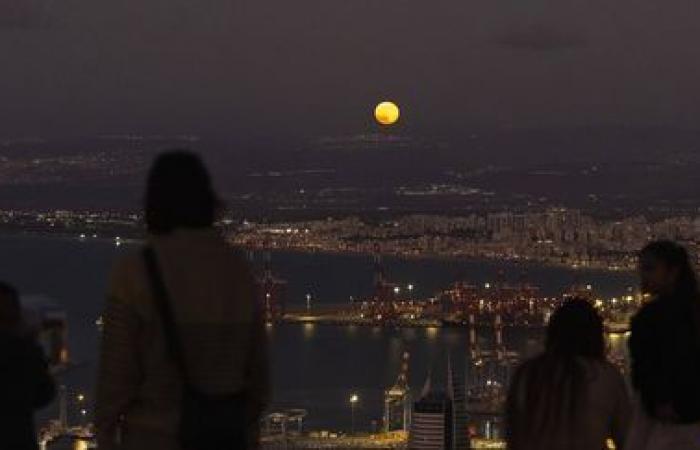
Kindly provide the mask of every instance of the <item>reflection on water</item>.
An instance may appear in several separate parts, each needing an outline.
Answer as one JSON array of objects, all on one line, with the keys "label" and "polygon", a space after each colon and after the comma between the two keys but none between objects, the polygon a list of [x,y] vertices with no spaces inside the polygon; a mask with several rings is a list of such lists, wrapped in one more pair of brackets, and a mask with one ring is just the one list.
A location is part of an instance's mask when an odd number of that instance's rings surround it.
[{"label": "reflection on water", "polygon": [[[305,408],[310,412],[306,422],[310,428],[344,428],[349,422],[348,392],[356,392],[361,399],[355,411],[357,427],[368,429],[372,420],[382,417],[383,390],[395,382],[404,349],[410,352],[409,383],[414,391],[419,390],[430,367],[450,351],[456,363],[465,364],[468,350],[468,334],[465,329],[442,328],[417,328],[401,329],[351,326],[337,327],[317,324],[291,325],[268,325],[267,334],[270,345],[274,406],[282,408]],[[116,256],[134,248],[127,244],[117,247],[111,242],[13,236],[0,237],[0,277],[18,286],[23,293],[48,295],[61,303],[68,315],[70,351],[78,366],[61,377],[61,383],[67,384],[70,391],[92,392],[99,341],[95,322],[102,310],[108,272]],[[289,303],[305,307],[308,292],[313,298],[311,308],[337,301],[345,304],[350,296],[360,297],[372,291],[373,265],[370,257],[281,253],[273,256],[273,269],[289,281]],[[506,279],[518,279],[525,266],[510,263],[457,261],[405,260],[385,258],[386,274],[401,284],[414,283],[416,296],[429,295],[458,279],[472,279],[476,282],[483,282],[493,277],[503,267]],[[592,283],[602,295],[616,295],[635,280],[629,273],[575,272],[581,280]],[[575,274],[571,270],[528,266],[528,277],[543,288],[544,293],[554,293],[571,282]],[[508,346],[527,357],[541,349],[541,333],[516,331],[506,328],[504,338]],[[610,338],[611,351],[626,353],[625,336]],[[486,347],[493,338],[491,330],[478,329],[478,338]]]},{"label": "reflection on water", "polygon": [[436,327],[427,327],[425,330],[425,334],[428,339],[434,339],[437,337],[439,329]]},{"label": "reflection on water", "polygon": [[311,339],[314,335],[315,325],[311,323],[304,323],[303,326],[304,338],[307,340]]},{"label": "reflection on water", "polygon": [[[280,323],[269,336],[274,368],[273,376],[275,407],[279,409],[292,408],[304,408],[310,412],[305,422],[311,427],[342,428],[347,425],[347,392],[356,392],[363,400],[356,410],[356,425],[369,427],[372,421],[382,418],[383,391],[394,383],[400,367],[404,350],[410,353],[408,380],[413,392],[419,392],[430,369],[443,364],[448,352],[454,364],[466,368],[469,348],[467,329],[457,328],[411,328],[401,329],[373,327],[316,325],[311,327]],[[534,354],[541,349],[542,330],[518,330],[506,328],[505,337],[508,347],[524,355]],[[485,327],[478,331],[480,343],[485,349],[492,348],[494,339],[493,331]]]}]

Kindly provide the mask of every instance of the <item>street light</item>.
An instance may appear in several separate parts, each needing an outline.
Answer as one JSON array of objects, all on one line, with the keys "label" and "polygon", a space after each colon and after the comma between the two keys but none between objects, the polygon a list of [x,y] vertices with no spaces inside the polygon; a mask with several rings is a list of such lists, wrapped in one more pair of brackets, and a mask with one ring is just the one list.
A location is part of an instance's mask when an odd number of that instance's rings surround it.
[{"label": "street light", "polygon": [[81,422],[84,426],[85,420],[85,418],[87,414],[87,410],[85,408],[85,402],[86,398],[84,394],[82,393],[78,393],[75,398],[78,406],[81,417]]},{"label": "street light", "polygon": [[311,307],[311,295],[312,294],[308,293],[306,295],[306,305],[307,311],[309,311]]},{"label": "street light", "polygon": [[355,434],[355,409],[356,405],[359,401],[359,396],[356,394],[352,394],[349,400],[350,401],[351,409],[351,434]]}]

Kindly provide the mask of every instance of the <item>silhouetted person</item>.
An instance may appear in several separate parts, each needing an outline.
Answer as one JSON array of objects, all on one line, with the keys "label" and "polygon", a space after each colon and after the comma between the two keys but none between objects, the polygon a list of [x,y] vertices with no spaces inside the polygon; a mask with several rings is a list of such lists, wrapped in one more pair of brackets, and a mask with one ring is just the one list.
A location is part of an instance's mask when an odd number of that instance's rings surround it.
[{"label": "silhouetted person", "polygon": [[700,298],[697,281],[686,250],[678,244],[668,241],[657,241],[649,244],[640,252],[639,263],[642,291],[652,297],[651,301],[642,307],[633,320],[629,343],[633,385],[637,392],[643,408],[635,417],[633,437],[630,448],[676,448],[691,449],[700,448],[700,424],[700,401]]},{"label": "silhouetted person", "polygon": [[37,440],[33,415],[36,410],[49,404],[55,396],[55,387],[43,351],[24,327],[18,295],[15,289],[0,281],[0,448],[5,449],[22,450],[37,449]]},{"label": "silhouetted person", "polygon": [[191,152],[177,151],[160,155],[149,172],[145,204],[145,218],[149,234],[146,247],[121,257],[114,267],[109,284],[97,393],[96,423],[100,450],[110,450],[120,440],[123,449],[243,449],[256,446],[258,420],[268,395],[268,376],[264,329],[259,309],[256,304],[254,281],[245,259],[236,253],[213,226],[220,203],[212,189],[209,176],[200,159]]},{"label": "silhouetted person", "polygon": [[589,450],[605,448],[605,439],[612,438],[619,449],[624,445],[630,417],[630,404],[625,382],[616,368],[605,359],[605,349],[602,318],[586,300],[567,300],[551,317],[547,330],[546,344],[544,353],[524,363],[516,372],[509,391],[506,410],[507,441],[509,450]]}]

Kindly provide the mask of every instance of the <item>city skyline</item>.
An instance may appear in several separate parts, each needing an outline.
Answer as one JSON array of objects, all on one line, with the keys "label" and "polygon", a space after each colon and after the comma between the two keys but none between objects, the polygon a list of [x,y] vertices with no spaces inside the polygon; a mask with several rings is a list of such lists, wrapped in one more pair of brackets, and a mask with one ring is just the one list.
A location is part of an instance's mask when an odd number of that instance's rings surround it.
[{"label": "city skyline", "polygon": [[[63,448],[69,437],[85,447],[113,438],[117,427],[176,418],[178,403],[159,403],[182,398],[180,435],[194,415],[215,428],[196,430],[198,439],[223,436],[243,442],[258,424],[263,448],[450,449],[506,448],[506,409],[538,417],[537,403],[507,402],[510,383],[541,354],[567,362],[537,372],[559,374],[559,367],[572,368],[571,378],[542,384],[583,387],[577,364],[587,358],[627,377],[635,369],[627,338],[637,335],[635,314],[667,298],[697,300],[695,273],[700,265],[700,51],[700,27],[691,0],[661,3],[653,0],[445,0],[207,0],[0,0],[0,277],[13,304],[7,344],[16,346],[15,331],[30,329],[47,355],[59,396],[35,418],[41,449]],[[585,353],[564,348],[585,332],[590,324]],[[570,304],[589,317],[573,320],[560,315]],[[248,432],[226,433],[233,422],[251,425]],[[190,393],[207,400],[192,415]],[[556,328],[576,331],[556,344]],[[175,391],[174,377],[184,378],[184,398]],[[174,419],[153,430],[176,432]],[[152,280],[142,276],[143,255]]]}]

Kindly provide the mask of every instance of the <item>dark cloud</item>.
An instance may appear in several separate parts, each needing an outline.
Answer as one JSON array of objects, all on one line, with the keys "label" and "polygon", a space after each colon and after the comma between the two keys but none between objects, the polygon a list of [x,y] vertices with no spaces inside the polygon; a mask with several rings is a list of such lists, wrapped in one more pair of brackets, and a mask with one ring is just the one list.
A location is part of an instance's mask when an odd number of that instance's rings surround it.
[{"label": "dark cloud", "polygon": [[512,28],[501,34],[494,39],[495,43],[501,46],[518,50],[539,51],[559,51],[582,47],[587,45],[587,39],[581,34],[558,28],[552,25],[547,24],[537,23]]},{"label": "dark cloud", "polygon": [[48,15],[53,0],[0,0],[0,29],[33,29],[45,27],[48,22]]}]

